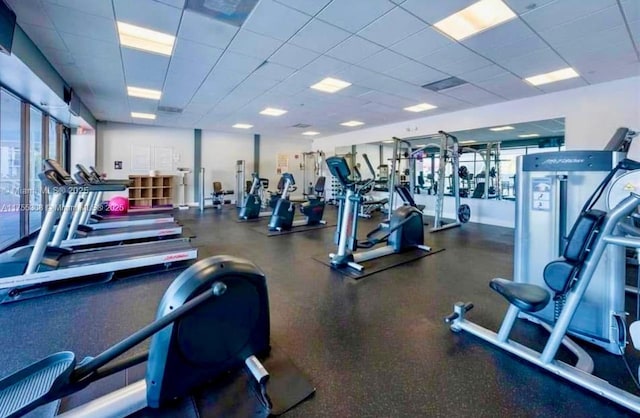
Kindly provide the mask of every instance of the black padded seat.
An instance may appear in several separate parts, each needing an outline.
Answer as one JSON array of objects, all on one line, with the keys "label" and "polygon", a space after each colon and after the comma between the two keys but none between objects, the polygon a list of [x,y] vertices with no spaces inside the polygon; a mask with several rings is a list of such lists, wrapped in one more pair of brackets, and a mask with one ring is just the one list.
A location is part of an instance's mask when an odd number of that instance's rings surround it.
[{"label": "black padded seat", "polygon": [[505,298],[512,304],[524,312],[536,312],[542,310],[548,303],[550,299],[550,295],[545,288],[534,285],[522,283],[516,283],[509,280],[496,278],[490,281],[490,287]]}]

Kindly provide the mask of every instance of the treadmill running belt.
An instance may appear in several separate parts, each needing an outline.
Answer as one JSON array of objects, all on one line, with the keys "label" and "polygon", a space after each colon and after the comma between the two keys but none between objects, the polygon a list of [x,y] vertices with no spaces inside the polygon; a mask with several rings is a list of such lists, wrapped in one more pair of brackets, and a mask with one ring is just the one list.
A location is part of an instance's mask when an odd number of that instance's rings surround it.
[{"label": "treadmill running belt", "polygon": [[148,243],[114,247],[93,251],[74,253],[59,260],[59,267],[61,268],[95,264],[113,262],[125,259],[129,259],[154,255],[160,255],[164,253],[169,253],[192,250],[192,247],[188,241],[179,240],[177,241],[160,241]]},{"label": "treadmill running belt", "polygon": [[95,230],[89,232],[88,236],[91,237],[102,236],[106,236],[115,234],[128,233],[133,233],[147,231],[159,231],[179,227],[179,225],[172,223],[167,223],[165,224],[156,224],[135,226]]}]

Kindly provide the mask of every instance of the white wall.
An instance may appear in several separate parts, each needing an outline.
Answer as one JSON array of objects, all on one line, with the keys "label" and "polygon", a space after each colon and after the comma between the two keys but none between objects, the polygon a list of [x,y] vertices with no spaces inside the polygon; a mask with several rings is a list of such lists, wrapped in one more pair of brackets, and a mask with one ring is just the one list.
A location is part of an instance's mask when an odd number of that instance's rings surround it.
[{"label": "white wall", "polygon": [[[238,134],[222,133],[210,131],[202,131],[202,142],[201,165],[205,170],[205,194],[207,198],[213,189],[213,181],[221,181],[225,190],[236,190],[236,180],[235,165],[237,160],[245,160],[245,176],[246,180],[251,180],[251,174],[253,171],[253,156],[254,158],[253,145],[254,141],[253,134]],[[236,196],[228,196],[233,200]]]},{"label": "white wall", "polygon": [[82,164],[86,166],[94,166],[97,164],[96,157],[96,134],[94,130],[89,133],[84,133],[79,135],[75,134],[71,134],[71,153],[72,171],[75,171],[74,164]]},{"label": "white wall", "polygon": [[[177,167],[187,167],[194,169],[194,137],[193,130],[107,122],[99,122],[98,127],[98,156],[97,167],[99,171],[107,174],[107,178],[116,179],[126,178],[130,175],[148,175],[150,170],[137,170],[132,159],[132,150],[136,147],[148,148],[150,153],[151,169],[157,169],[159,162],[155,161],[155,149],[171,149],[172,153],[171,169],[158,170],[160,175],[177,175]],[[179,182],[177,176],[174,182],[174,205],[179,203],[179,195],[177,186]],[[194,202],[193,187],[187,186],[187,202]],[[114,167],[114,161],[122,161],[122,169],[117,171]],[[192,186],[194,173],[187,176],[187,184]]]},{"label": "white wall", "polygon": [[262,136],[260,144],[260,176],[269,179],[270,185],[269,189],[274,191],[281,176],[277,171],[277,158],[278,154],[286,154],[288,157],[288,167],[287,171],[293,175],[298,187],[298,192],[293,196],[301,196],[303,188],[302,182],[303,178],[303,170],[299,169],[303,161],[302,153],[311,151],[312,140],[308,139],[282,139]]},{"label": "white wall", "polygon": [[[625,79],[511,101],[397,123],[380,126],[317,139],[313,143],[314,149],[332,149],[339,146],[386,140],[394,136],[406,137],[433,134],[440,130],[456,131],[561,117],[565,118],[565,140],[568,149],[598,149],[605,145],[617,127],[624,126],[634,129],[640,129],[640,77]],[[407,134],[407,127],[412,129],[411,134]]]}]

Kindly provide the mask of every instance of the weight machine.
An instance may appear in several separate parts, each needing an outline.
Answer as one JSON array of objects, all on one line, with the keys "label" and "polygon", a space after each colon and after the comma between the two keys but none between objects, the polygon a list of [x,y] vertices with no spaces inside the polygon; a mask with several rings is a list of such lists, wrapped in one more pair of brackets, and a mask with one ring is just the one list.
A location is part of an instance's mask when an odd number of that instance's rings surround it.
[{"label": "weight machine", "polygon": [[319,177],[323,176],[323,163],[325,156],[324,152],[319,150],[320,151],[302,152],[302,161],[300,165],[300,169],[303,174],[303,196],[311,195],[315,195],[314,187]]}]

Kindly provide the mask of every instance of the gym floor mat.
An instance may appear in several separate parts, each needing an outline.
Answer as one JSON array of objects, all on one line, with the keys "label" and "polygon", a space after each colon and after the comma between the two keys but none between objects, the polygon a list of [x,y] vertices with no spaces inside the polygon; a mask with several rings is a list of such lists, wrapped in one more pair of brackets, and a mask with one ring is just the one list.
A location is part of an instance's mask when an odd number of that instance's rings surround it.
[{"label": "gym floor mat", "polygon": [[252,219],[236,219],[236,222],[239,223],[252,223],[259,222],[261,221],[270,219],[270,216],[263,216],[265,217],[261,217]]},{"label": "gym floor mat", "polygon": [[333,222],[333,223],[329,222],[329,223],[322,225],[299,226],[287,231],[269,231],[266,225],[258,227],[250,228],[253,230],[269,237],[279,236],[292,234],[294,233],[305,232],[313,230],[323,229],[329,227],[335,227],[337,223]]},{"label": "gym floor mat", "polygon": [[368,261],[362,263],[365,267],[363,271],[359,272],[348,267],[338,269],[331,266],[329,259],[328,254],[314,256],[313,259],[327,266],[332,267],[333,270],[339,273],[343,276],[355,280],[359,280],[374,274],[429,256],[445,251],[445,249],[433,249],[428,252],[416,248],[412,250],[397,254],[393,254]]}]

